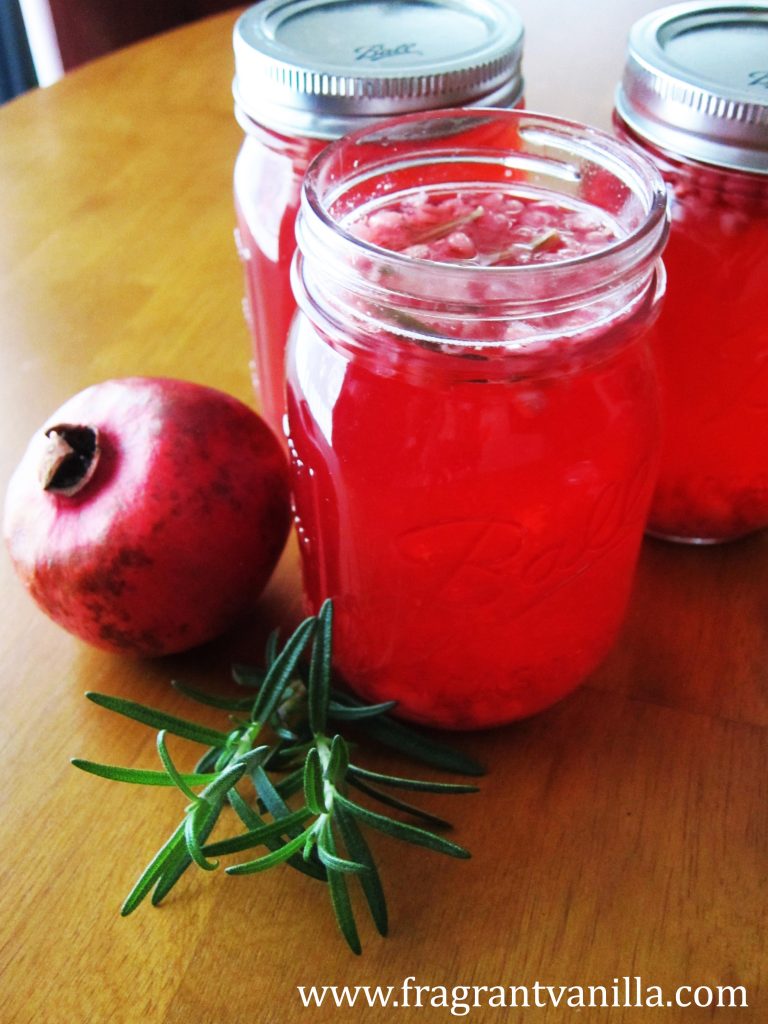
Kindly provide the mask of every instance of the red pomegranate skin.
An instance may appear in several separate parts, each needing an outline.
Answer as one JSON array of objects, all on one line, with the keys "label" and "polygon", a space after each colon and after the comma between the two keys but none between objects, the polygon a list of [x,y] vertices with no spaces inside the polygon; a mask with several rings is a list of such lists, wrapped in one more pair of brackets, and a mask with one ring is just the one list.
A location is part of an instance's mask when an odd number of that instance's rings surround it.
[{"label": "red pomegranate skin", "polygon": [[[195,383],[167,378],[134,377],[101,382],[75,395],[53,414],[31,442],[10,482],[5,505],[4,534],[16,571],[42,610],[69,632],[102,649],[151,656],[187,650],[222,633],[250,607],[264,588],[281,554],[291,524],[287,461],[273,433],[252,409],[229,395]],[[83,424],[97,428],[101,452],[92,476],[79,492],[70,497],[44,490],[38,477],[46,430],[59,424]]]}]

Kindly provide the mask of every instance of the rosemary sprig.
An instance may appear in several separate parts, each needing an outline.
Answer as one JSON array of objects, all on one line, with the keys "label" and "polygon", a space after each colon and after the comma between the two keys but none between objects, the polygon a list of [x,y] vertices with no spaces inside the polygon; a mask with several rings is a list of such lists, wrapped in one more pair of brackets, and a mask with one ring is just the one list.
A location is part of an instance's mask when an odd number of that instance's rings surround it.
[{"label": "rosemary sprig", "polygon": [[515,243],[507,248],[478,258],[478,264],[486,267],[498,265],[508,259],[529,256],[541,251],[547,251],[555,248],[561,243],[561,236],[556,229],[552,228],[545,231],[527,243]]},{"label": "rosemary sprig", "polygon": [[453,219],[424,229],[411,235],[408,240],[406,248],[432,241],[441,239],[481,217],[485,211],[484,207],[480,205],[469,212]]},{"label": "rosemary sprig", "polygon": [[[87,693],[92,702],[158,730],[156,743],[161,769],[137,769],[73,759],[71,763],[87,773],[129,784],[174,787],[183,794],[186,803],[181,822],[143,871],[122,905],[121,914],[131,914],[149,895],[154,905],[160,904],[191,865],[210,872],[219,866],[218,858],[254,850],[258,855],[225,868],[228,875],[256,874],[284,863],[326,884],[339,929],[354,953],[362,951],[349,891],[349,881],[358,881],[376,929],[385,936],[388,928],[386,900],[374,857],[362,831],[366,827],[431,851],[458,858],[469,858],[467,850],[432,831],[449,823],[388,793],[389,789],[454,794],[476,792],[476,786],[408,778],[373,771],[353,762],[351,744],[334,728],[338,722],[431,766],[472,775],[483,773],[478,763],[389,717],[395,702],[367,705],[334,685],[332,667],[333,607],[327,600],[316,617],[305,619],[280,649],[277,633],[269,638],[264,672],[242,664],[233,667],[233,678],[249,695],[229,699],[174,682],[178,692],[204,706],[233,712],[232,728],[226,732],[118,697]],[[167,747],[169,734],[207,747],[193,772],[180,772]],[[364,806],[350,796],[352,790],[419,821],[418,826]],[[210,835],[225,812],[246,830],[211,842]],[[300,793],[298,806],[291,807],[287,801]],[[238,788],[248,781],[251,797]]]}]

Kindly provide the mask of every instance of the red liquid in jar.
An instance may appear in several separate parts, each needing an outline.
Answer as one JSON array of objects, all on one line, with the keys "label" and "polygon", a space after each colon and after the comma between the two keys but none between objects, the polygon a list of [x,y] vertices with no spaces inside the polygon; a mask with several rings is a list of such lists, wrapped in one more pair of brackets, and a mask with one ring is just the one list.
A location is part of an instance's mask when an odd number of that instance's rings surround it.
[{"label": "red liquid in jar", "polygon": [[[329,144],[329,140],[296,136],[287,137],[249,120],[249,129],[236,163],[234,179],[235,206],[237,218],[236,243],[244,269],[245,285],[244,310],[251,337],[252,354],[251,365],[252,380],[262,415],[282,439],[285,407],[285,349],[291,321],[297,309],[290,282],[291,261],[296,248],[295,227],[304,176],[312,159]],[[516,128],[491,124],[476,133],[476,143],[488,145],[493,140],[498,146],[504,140],[511,145]],[[359,146],[359,160],[364,161],[367,153],[366,146]],[[523,108],[522,97],[515,106]]]},{"label": "red liquid in jar", "polygon": [[235,201],[237,217],[237,243],[245,274],[245,313],[252,339],[252,375],[262,414],[281,438],[284,408],[284,370],[286,338],[296,307],[290,284],[290,265],[296,247],[295,224],[300,201],[301,185],[310,160],[327,145],[327,141],[305,138],[287,138],[253,124],[237,162],[235,173]]},{"label": "red liquid in jar", "polygon": [[[335,666],[355,690],[371,700],[394,699],[404,717],[450,729],[496,725],[544,709],[577,685],[601,661],[614,640],[624,613],[655,476],[657,431],[656,387],[646,348],[639,340],[649,308],[645,303],[620,317],[607,304],[602,318],[580,309],[562,313],[553,334],[544,337],[533,323],[499,321],[494,334],[460,318],[441,323],[440,332],[461,342],[496,339],[521,348],[504,373],[490,372],[478,349],[430,345],[428,329],[420,331],[417,310],[403,325],[423,335],[421,344],[386,331],[359,352],[354,339],[326,339],[303,315],[296,321],[289,360],[288,405],[298,529],[308,603],[314,611],[329,594],[335,600]],[[604,248],[615,236],[613,226],[594,209],[528,193],[466,187],[460,191],[418,192],[364,209],[346,228],[364,239],[419,259],[516,264],[552,262]],[[573,337],[580,323],[590,322],[588,337]]]},{"label": "red liquid in jar", "polygon": [[768,525],[768,228],[768,178],[670,163],[656,153],[656,160],[670,187],[672,226],[664,261],[669,274],[665,303],[652,337],[661,386],[663,434],[661,469],[649,521],[650,532],[675,539],[730,540]]}]

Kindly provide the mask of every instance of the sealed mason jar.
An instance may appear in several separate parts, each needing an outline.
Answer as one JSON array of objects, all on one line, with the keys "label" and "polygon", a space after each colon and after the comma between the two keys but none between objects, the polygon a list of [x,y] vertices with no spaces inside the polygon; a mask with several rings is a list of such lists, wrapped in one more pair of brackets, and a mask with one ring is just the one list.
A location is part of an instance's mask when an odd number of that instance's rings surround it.
[{"label": "sealed mason jar", "polygon": [[768,3],[686,3],[658,11],[638,21],[631,30],[625,75],[617,94],[615,121],[619,135],[654,160],[668,185],[672,222],[665,260],[669,276],[668,295],[653,338],[662,391],[663,441],[659,482],[650,513],[649,530],[656,536],[692,543],[728,541],[768,525],[768,171]]},{"label": "sealed mason jar", "polygon": [[302,178],[310,160],[331,140],[370,121],[419,110],[461,105],[514,106],[522,102],[523,82],[521,71],[523,25],[506,0],[401,0],[397,4],[379,0],[268,0],[245,11],[234,28],[236,117],[246,133],[234,173],[238,247],[245,269],[246,294],[245,309],[253,341],[252,374],[264,415],[281,432],[284,406],[284,353],[287,333],[295,305],[290,288],[289,269],[295,246],[294,228]]},{"label": "sealed mason jar", "polygon": [[423,723],[458,729],[500,724],[538,711],[562,697],[594,669],[612,645],[626,608],[656,473],[658,437],[657,390],[646,336],[664,286],[661,252],[667,231],[665,186],[652,165],[604,132],[522,111],[461,110],[412,116],[356,133],[324,150],[308,171],[298,222],[294,286],[300,311],[292,327],[287,359],[288,425],[297,525],[308,610],[331,596],[335,606],[334,653],[336,668],[353,690],[372,700],[395,699],[400,714]]}]

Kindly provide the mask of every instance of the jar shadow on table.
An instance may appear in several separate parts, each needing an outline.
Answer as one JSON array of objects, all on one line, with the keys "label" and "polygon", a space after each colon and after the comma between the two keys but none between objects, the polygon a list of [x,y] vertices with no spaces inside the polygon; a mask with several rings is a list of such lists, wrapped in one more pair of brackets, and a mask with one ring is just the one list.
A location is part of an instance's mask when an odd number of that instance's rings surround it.
[{"label": "jar shadow on table", "polygon": [[768,684],[761,669],[768,655],[768,606],[760,582],[765,576],[768,557],[768,531],[720,546],[684,547],[652,538],[645,540],[635,582],[628,618],[615,648],[605,663],[591,676],[586,685],[604,691],[621,692],[634,699],[721,718],[761,725],[768,723]]}]

